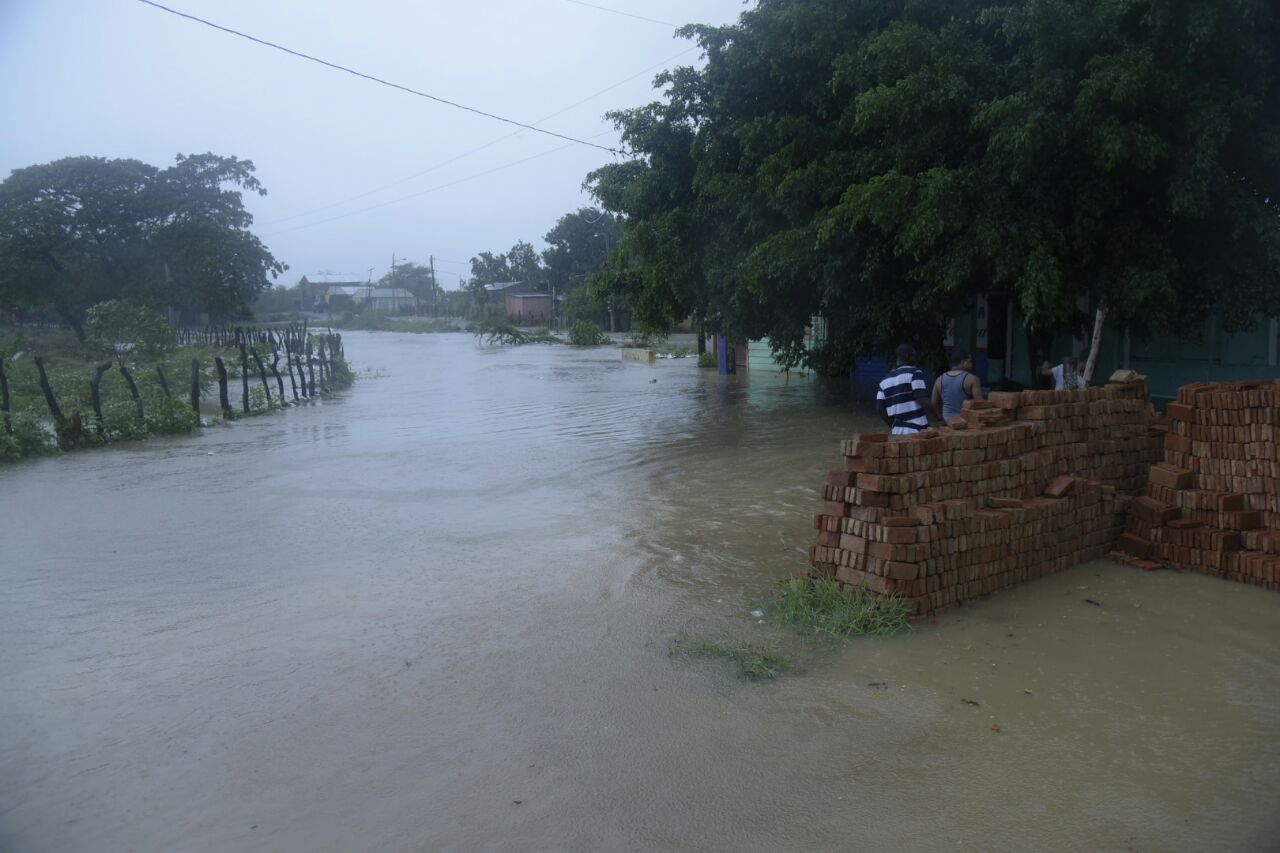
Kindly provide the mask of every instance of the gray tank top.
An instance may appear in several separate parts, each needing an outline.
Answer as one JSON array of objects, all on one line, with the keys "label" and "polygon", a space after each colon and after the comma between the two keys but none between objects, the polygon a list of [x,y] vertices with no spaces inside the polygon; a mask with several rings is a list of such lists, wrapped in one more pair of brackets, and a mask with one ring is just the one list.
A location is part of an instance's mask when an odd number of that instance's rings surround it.
[{"label": "gray tank top", "polygon": [[941,394],[943,405],[943,419],[947,420],[961,415],[964,401],[972,398],[965,387],[965,383],[970,373],[965,371],[956,376],[952,376],[947,373],[941,375]]}]

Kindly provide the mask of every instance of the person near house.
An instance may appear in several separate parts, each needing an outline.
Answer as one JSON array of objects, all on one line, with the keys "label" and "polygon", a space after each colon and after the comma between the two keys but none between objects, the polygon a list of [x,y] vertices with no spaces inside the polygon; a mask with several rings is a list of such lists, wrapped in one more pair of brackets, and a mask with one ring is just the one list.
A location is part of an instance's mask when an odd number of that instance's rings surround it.
[{"label": "person near house", "polygon": [[1047,360],[1042,364],[1041,371],[1042,375],[1053,378],[1053,390],[1073,390],[1084,387],[1084,383],[1079,371],[1079,365],[1077,359],[1072,356],[1067,356],[1060,365],[1051,365]]},{"label": "person near house", "polygon": [[934,383],[932,394],[932,402],[935,412],[941,412],[942,421],[946,422],[955,417],[960,417],[965,400],[981,399],[982,391],[981,382],[977,376],[971,372],[973,368],[973,357],[965,350],[957,349],[952,352],[950,359],[950,370],[940,375]]},{"label": "person near house", "polygon": [[914,348],[907,344],[902,344],[896,350],[897,366],[880,383],[876,398],[879,413],[894,435],[908,435],[927,429],[931,413],[936,420],[924,372],[915,365],[917,354]]}]

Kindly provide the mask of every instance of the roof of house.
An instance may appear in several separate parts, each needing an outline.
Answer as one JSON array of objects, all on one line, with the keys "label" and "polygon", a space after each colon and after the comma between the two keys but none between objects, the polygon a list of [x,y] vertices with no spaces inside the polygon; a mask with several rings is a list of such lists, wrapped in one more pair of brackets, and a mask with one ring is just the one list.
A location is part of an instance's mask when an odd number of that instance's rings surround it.
[{"label": "roof of house", "polygon": [[367,277],[349,273],[319,273],[304,275],[299,283],[306,282],[312,284],[345,285],[362,285],[367,283]]},{"label": "roof of house", "polygon": [[361,296],[371,288],[364,286],[331,286],[326,290],[326,295],[331,296],[345,296],[353,297]]},{"label": "roof of house", "polygon": [[512,281],[510,282],[501,282],[488,284],[484,285],[484,290],[492,292],[496,292],[505,290],[517,285],[526,284],[522,281]]},{"label": "roof of house", "polygon": [[531,293],[525,293],[509,294],[510,297],[518,299],[541,298],[550,298],[550,293],[544,292],[533,292]]},{"label": "roof of house", "polygon": [[367,298],[384,299],[414,299],[415,297],[413,293],[403,288],[371,288]]}]

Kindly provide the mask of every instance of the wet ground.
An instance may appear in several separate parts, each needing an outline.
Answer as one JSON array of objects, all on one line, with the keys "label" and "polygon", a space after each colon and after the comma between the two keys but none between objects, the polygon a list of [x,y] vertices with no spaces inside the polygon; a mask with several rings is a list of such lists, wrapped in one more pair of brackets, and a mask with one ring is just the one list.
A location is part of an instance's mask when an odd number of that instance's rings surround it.
[{"label": "wet ground", "polygon": [[[685,360],[624,364],[615,350],[478,347],[470,336],[348,333],[347,354],[366,375],[342,398],[185,437],[0,468],[0,851],[777,850],[1260,850],[1280,848],[1280,596],[1199,576],[1091,564],[999,594],[892,639],[817,646],[747,616],[781,575],[803,569],[824,472],[839,463],[838,439],[871,423],[840,390],[797,379],[720,377]],[[723,665],[670,658],[676,632],[780,643],[798,671],[771,683],[742,683]]]}]

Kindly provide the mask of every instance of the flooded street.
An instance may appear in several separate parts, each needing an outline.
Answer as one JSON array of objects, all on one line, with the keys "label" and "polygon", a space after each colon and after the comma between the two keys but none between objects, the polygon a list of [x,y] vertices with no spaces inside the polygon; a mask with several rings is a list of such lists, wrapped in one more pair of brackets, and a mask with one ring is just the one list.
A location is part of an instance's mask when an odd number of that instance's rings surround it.
[{"label": "flooded street", "polygon": [[[1280,849],[1280,596],[1200,576],[1089,564],[944,614],[895,639],[816,645],[749,617],[779,577],[803,569],[825,471],[840,464],[839,439],[877,425],[837,387],[773,376],[721,377],[686,360],[626,364],[615,349],[482,348],[468,335],[345,334],[347,353],[362,379],[341,398],[180,438],[0,467],[0,851],[1049,850],[1227,851]],[[720,664],[672,660],[670,641],[676,632],[781,643],[797,670],[773,682],[747,683]]]}]

